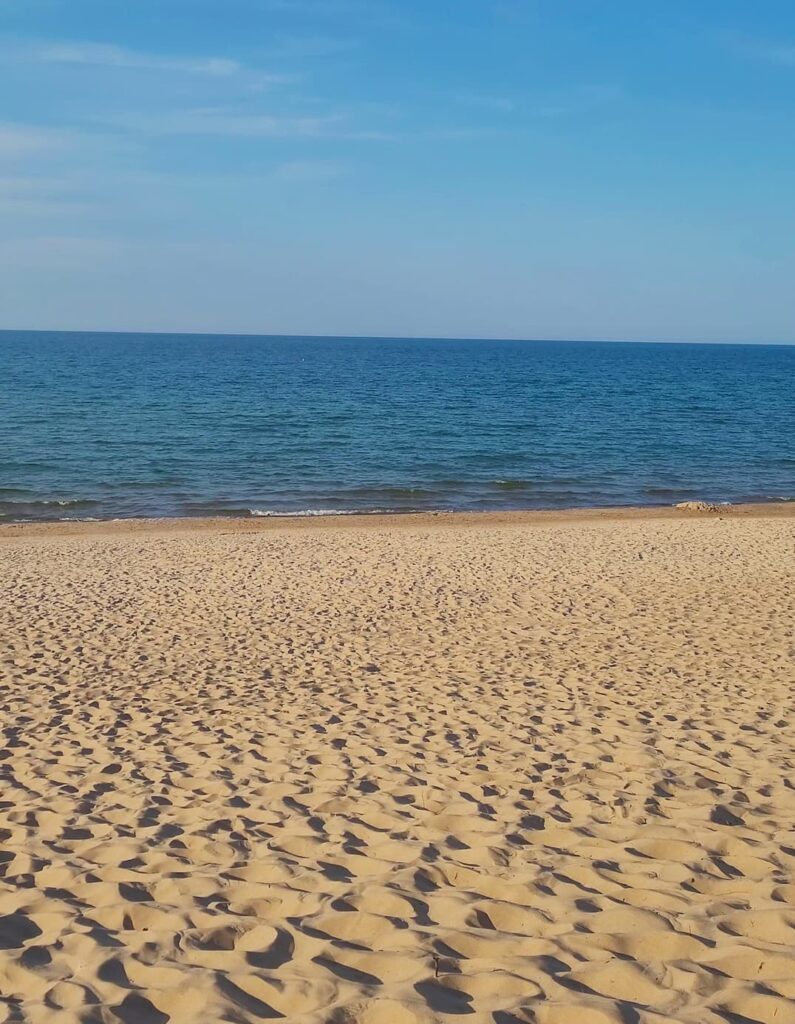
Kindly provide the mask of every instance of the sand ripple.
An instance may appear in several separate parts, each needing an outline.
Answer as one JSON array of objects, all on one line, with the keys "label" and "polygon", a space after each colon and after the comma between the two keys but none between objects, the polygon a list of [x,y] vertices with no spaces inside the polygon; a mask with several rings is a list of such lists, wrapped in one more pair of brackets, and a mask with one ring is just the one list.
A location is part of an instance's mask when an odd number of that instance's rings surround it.
[{"label": "sand ripple", "polygon": [[494,1024],[795,1023],[795,754],[793,750],[793,520],[760,518],[519,525],[460,525],[212,531],[7,535],[0,539],[4,595],[0,615],[0,1021],[131,1024],[282,1020],[303,1024],[420,1024],[462,1017]]}]

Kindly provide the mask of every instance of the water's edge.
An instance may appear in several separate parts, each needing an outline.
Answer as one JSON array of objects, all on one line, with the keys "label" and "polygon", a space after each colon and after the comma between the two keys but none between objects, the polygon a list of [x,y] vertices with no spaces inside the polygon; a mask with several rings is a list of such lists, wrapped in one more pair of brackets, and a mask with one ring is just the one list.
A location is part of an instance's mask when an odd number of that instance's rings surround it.
[{"label": "water's edge", "polygon": [[66,534],[96,534],[156,531],[169,532],[215,530],[250,533],[300,527],[306,529],[327,527],[346,528],[449,525],[547,524],[610,521],[679,520],[698,521],[765,518],[795,519],[795,499],[780,501],[706,504],[707,508],[684,508],[674,505],[583,506],[560,508],[527,508],[515,509],[372,512],[320,513],[309,516],[285,513],[267,517],[217,516],[179,516],[96,519],[71,519],[0,522],[0,538]]},{"label": "water's edge", "polygon": [[[676,510],[677,504],[655,504],[642,505],[504,506],[485,507],[470,509],[452,507],[422,508],[303,509],[294,511],[253,509],[247,510],[228,510],[221,508],[182,515],[149,513],[124,515],[88,516],[46,516],[14,517],[0,514],[0,526],[7,525],[74,523],[200,521],[210,519],[226,521],[272,519],[333,519],[342,517],[472,515],[549,514],[579,512],[609,512],[635,510]],[[795,504],[795,498],[761,498],[741,501],[709,500],[708,504],[727,510],[739,507],[754,507],[765,508],[780,505]]]}]

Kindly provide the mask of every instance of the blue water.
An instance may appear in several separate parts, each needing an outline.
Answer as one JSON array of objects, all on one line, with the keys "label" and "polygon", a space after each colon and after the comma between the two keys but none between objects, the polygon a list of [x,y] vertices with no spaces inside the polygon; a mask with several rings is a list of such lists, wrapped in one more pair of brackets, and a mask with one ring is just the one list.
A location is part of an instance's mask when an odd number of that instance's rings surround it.
[{"label": "blue water", "polygon": [[372,511],[379,510],[541,508],[672,503],[694,498],[722,501],[765,500],[795,496],[795,347],[342,339],[0,332],[0,520]]}]

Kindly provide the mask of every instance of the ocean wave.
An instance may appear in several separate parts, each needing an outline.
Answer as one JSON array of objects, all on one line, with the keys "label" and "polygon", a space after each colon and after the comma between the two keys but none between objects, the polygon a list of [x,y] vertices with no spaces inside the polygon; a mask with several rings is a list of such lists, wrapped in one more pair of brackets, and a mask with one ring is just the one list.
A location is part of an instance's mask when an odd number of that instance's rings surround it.
[{"label": "ocean wave", "polygon": [[323,508],[317,509],[306,509],[293,511],[261,509],[252,508],[247,511],[253,517],[272,517],[276,518],[295,517],[340,516],[363,514],[382,514],[393,513],[397,510],[391,509],[327,509]]},{"label": "ocean wave", "polygon": [[492,482],[497,489],[502,491],[525,490],[535,485],[532,481],[520,479],[497,479]]},{"label": "ocean wave", "polygon": [[0,521],[40,521],[64,519],[63,512],[73,510],[78,513],[82,510],[95,509],[102,504],[94,499],[34,499],[0,500]]},{"label": "ocean wave", "polygon": [[400,510],[388,507],[371,505],[351,508],[343,508],[327,506],[309,507],[293,509],[235,505],[224,505],[219,502],[193,502],[191,503],[182,503],[177,514],[193,518],[199,517],[206,518],[242,518],[336,516],[382,513],[392,513]]},{"label": "ocean wave", "polygon": [[82,507],[95,506],[100,503],[93,499],[50,499],[46,500],[38,500],[13,502],[3,502],[3,504],[12,504],[27,505],[33,507]]},{"label": "ocean wave", "polygon": [[0,499],[0,511],[28,510],[33,511],[42,509],[95,507],[102,503],[93,499],[30,499],[4,500]]}]

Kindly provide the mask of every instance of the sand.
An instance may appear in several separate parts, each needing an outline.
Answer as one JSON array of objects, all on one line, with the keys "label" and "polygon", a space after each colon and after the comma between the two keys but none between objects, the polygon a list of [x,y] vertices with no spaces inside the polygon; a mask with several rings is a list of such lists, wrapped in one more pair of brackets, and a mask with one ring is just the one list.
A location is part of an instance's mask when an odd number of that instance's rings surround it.
[{"label": "sand", "polygon": [[0,529],[0,1020],[148,1024],[282,1019],[299,1024],[410,1024],[466,1017],[473,1022],[571,1024],[795,1022],[795,781],[793,659],[795,521],[790,508],[720,514],[422,517],[321,522],[65,525]]}]

